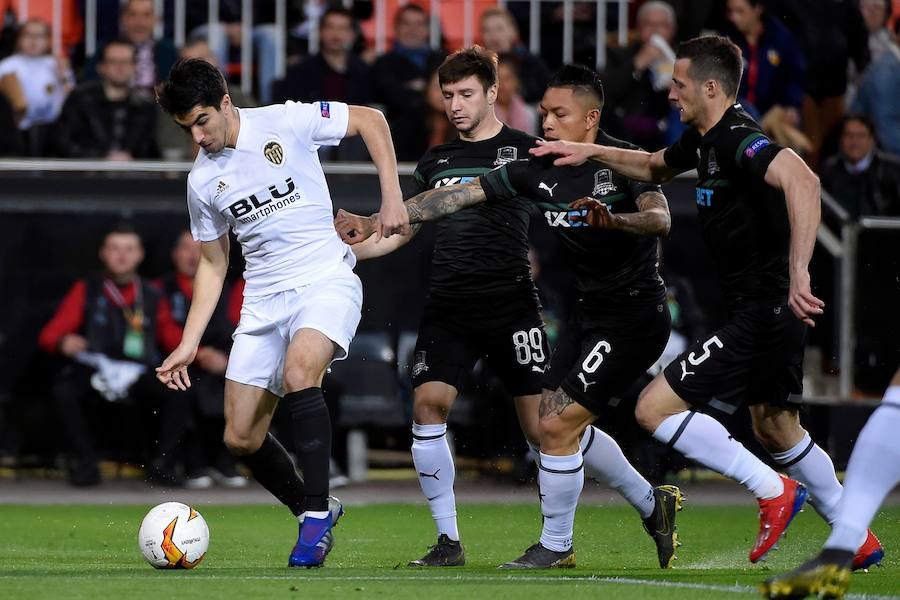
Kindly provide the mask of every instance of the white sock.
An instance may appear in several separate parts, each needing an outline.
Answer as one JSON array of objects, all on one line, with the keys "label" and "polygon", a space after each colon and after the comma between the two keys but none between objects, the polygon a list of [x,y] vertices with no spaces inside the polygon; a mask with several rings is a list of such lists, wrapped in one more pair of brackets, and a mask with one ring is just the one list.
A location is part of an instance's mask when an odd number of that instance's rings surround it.
[{"label": "white sock", "polygon": [[543,520],[543,526],[540,542],[545,548],[556,551],[567,551],[572,545],[574,520],[578,499],[583,487],[584,479],[583,460],[580,452],[567,456],[554,456],[541,453],[540,457],[539,482]]},{"label": "white sock", "polygon": [[652,486],[628,461],[614,439],[598,428],[589,426],[585,431],[580,441],[580,446],[583,457],[586,474],[597,479],[618,491],[639,513],[642,519],[648,518],[652,513],[655,506],[655,499]]},{"label": "white sock", "polygon": [[329,511],[305,511],[298,516],[298,521],[303,522],[306,517],[318,519],[325,519],[329,515]]},{"label": "white sock", "polygon": [[454,492],[455,468],[446,435],[447,424],[425,425],[413,423],[412,430],[413,434],[412,455],[422,491],[427,499],[439,535],[446,534],[451,540],[458,541],[459,535],[457,526],[455,496]]},{"label": "white sock", "polygon": [[804,484],[808,489],[810,496],[809,501],[820,515],[831,525],[836,519],[838,506],[842,492],[842,488],[835,474],[833,463],[828,454],[811,439],[810,435],[806,433],[801,441],[794,447],[784,452],[771,454],[772,458],[784,468],[790,477]]},{"label": "white sock", "polygon": [[708,415],[692,411],[685,411],[665,419],[653,434],[654,438],[672,447],[688,458],[710,469],[726,476],[742,484],[759,499],[769,499],[779,497],[784,490],[780,476],[746,449],[741,443],[733,439],[725,428],[716,420]]},{"label": "white sock", "polygon": [[858,550],[860,537],[866,535],[866,531],[888,493],[900,482],[900,445],[895,438],[900,430],[900,386],[893,386],[888,389],[882,404],[872,415],[863,429],[851,454],[844,483],[844,489],[831,535],[825,543],[825,548],[853,551]]}]

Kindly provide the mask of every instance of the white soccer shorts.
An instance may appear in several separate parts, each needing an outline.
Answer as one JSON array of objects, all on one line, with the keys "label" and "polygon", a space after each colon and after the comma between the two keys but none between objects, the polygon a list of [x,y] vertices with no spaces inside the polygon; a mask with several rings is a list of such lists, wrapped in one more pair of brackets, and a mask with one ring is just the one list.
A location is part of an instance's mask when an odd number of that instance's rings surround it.
[{"label": "white soccer shorts", "polygon": [[346,357],[361,317],[362,283],[349,266],[343,265],[328,277],[306,286],[259,297],[248,297],[244,299],[238,326],[233,336],[234,343],[227,366],[226,379],[266,389],[280,397],[284,396],[283,381],[284,361],[289,342],[298,330],[305,328],[317,330],[334,342],[339,347],[332,360],[340,360]]}]

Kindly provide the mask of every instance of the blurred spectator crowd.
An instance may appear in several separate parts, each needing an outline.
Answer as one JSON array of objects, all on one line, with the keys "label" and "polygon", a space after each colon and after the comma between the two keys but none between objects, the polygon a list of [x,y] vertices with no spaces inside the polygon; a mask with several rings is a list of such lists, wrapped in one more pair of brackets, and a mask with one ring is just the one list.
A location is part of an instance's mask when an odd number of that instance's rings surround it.
[{"label": "blurred spectator crowd", "polygon": [[[17,134],[3,136],[0,155],[108,159],[191,159],[197,150],[155,106],[153,90],[179,56],[201,58],[218,65],[227,76],[236,105],[247,106],[286,101],[336,100],[380,107],[390,121],[399,161],[417,161],[426,148],[456,135],[445,117],[435,70],[447,53],[460,45],[460,38],[442,36],[439,48],[432,48],[427,3],[385,3],[389,10],[388,48],[376,56],[372,36],[373,2],[288,2],[286,68],[283,78],[276,78],[278,48],[274,1],[254,1],[251,32],[241,35],[241,1],[221,0],[218,25],[210,26],[207,1],[186,2],[186,41],[180,49],[173,44],[174,1],[166,0],[163,19],[155,13],[154,0],[98,1],[97,54],[85,57],[83,3],[71,0],[62,3],[62,50],[55,57],[51,50],[52,1],[29,1],[29,18],[21,22],[15,13],[20,3],[0,0],[4,18],[0,48],[0,128]],[[619,47],[615,30],[607,33],[603,74],[608,99],[602,118],[606,131],[654,151],[675,140],[681,131],[677,113],[667,98],[677,42],[702,33],[717,32],[730,36],[743,49],[746,67],[738,97],[774,138],[802,154],[815,169],[840,167],[853,176],[868,173],[877,180],[895,168],[900,143],[900,94],[900,49],[898,35],[900,0],[851,0],[823,3],[818,0],[638,0],[629,4],[629,42]],[[530,31],[528,2],[509,2],[508,9],[477,1],[474,40],[499,54],[501,62],[497,111],[504,123],[539,135],[539,101],[552,69],[561,62],[563,3],[541,2],[540,56],[531,53],[521,32]],[[617,3],[576,2],[573,9],[574,61],[596,65],[596,11],[605,8],[611,28],[617,21]],[[848,115],[868,124],[875,145],[863,157],[845,152],[843,125]],[[241,94],[241,39],[253,44],[252,94]],[[351,143],[323,157],[332,160],[365,160],[365,148]],[[899,210],[893,198],[881,197],[875,202],[856,202],[864,211],[877,205],[881,213]],[[318,52],[308,52],[312,21],[318,22]],[[459,24],[442,8],[446,34]]]}]

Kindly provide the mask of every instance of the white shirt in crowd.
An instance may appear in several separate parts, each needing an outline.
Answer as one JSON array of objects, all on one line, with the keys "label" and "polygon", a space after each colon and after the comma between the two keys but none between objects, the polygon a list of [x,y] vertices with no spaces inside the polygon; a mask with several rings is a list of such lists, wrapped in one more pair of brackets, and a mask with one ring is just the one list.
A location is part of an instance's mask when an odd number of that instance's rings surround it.
[{"label": "white shirt in crowd", "polygon": [[27,111],[19,126],[24,131],[35,125],[53,122],[58,118],[67,95],[66,87],[73,82],[73,76],[70,70],[61,78],[59,74],[56,59],[51,55],[33,56],[15,54],[0,61],[0,78],[10,73],[15,74],[21,85],[27,102]]},{"label": "white shirt in crowd", "polygon": [[303,286],[325,278],[343,263],[355,264],[355,256],[334,232],[332,200],[316,151],[322,145],[337,145],[346,134],[349,118],[349,106],[340,102],[289,103],[239,110],[240,128],[235,146],[211,155],[201,149],[188,177],[188,205],[193,237],[201,242],[219,239],[231,227],[241,245],[246,263],[244,295],[249,297],[266,295]]}]

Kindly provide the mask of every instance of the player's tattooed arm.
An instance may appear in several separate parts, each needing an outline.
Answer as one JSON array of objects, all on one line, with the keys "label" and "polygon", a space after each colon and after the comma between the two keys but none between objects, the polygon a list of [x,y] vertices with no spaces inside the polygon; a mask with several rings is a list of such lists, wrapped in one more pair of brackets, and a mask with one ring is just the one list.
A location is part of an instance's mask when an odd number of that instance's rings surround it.
[{"label": "player's tattooed arm", "polygon": [[400,248],[411,240],[421,227],[420,223],[411,225],[409,235],[396,235],[386,238],[375,234],[382,229],[378,212],[368,217],[359,215],[340,209],[334,220],[334,226],[342,240],[351,247],[358,260],[365,260],[386,255]]},{"label": "player's tattooed arm", "polygon": [[486,201],[486,195],[478,180],[472,182],[442,187],[427,190],[406,201],[406,206],[411,224],[434,220],[482,202]]},{"label": "player's tattooed arm", "polygon": [[588,225],[595,228],[621,230],[635,235],[658,236],[664,236],[668,234],[671,224],[671,219],[666,198],[661,192],[649,191],[640,195],[636,202],[639,212],[612,214],[604,203],[593,198],[583,198],[572,203],[571,207],[575,209],[587,209],[587,213],[584,218]]},{"label": "player's tattooed arm", "polygon": [[570,405],[576,402],[561,389],[557,389],[556,391],[544,394],[540,402],[539,409],[539,418],[542,419],[558,416]]}]

